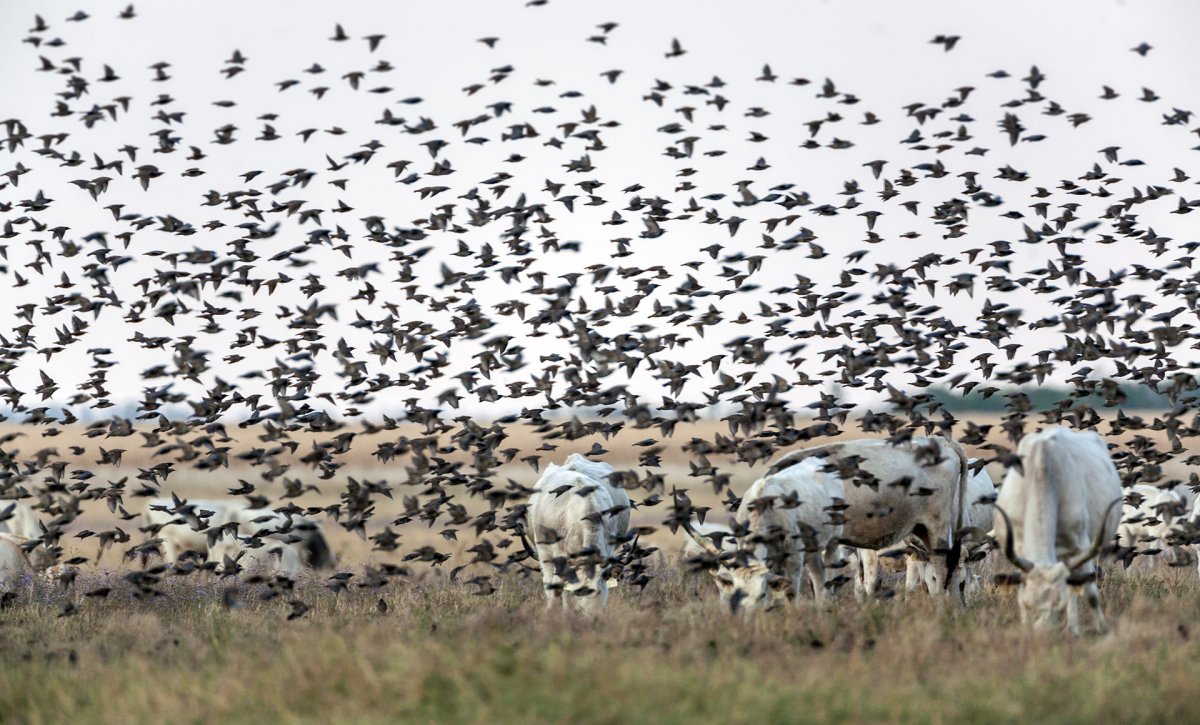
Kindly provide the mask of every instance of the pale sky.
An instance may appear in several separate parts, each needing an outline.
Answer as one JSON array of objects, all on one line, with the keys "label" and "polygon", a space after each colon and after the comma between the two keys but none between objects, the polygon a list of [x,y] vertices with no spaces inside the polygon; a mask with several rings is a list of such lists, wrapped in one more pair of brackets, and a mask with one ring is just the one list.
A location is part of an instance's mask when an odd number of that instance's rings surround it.
[{"label": "pale sky", "polygon": [[[78,3],[0,3],[1,118],[20,118],[34,135],[70,131],[61,151],[78,150],[87,164],[63,169],[32,152],[42,143],[33,138],[14,154],[0,153],[0,172],[21,163],[33,170],[0,192],[2,204],[33,198],[39,189],[56,202],[36,218],[76,241],[100,229],[112,236],[131,228],[103,207],[121,202],[125,213],[172,214],[196,226],[220,218],[224,229],[182,237],[146,229],[134,235],[128,263],[108,276],[126,303],[141,296],[136,282],[170,266],[149,251],[182,252],[197,248],[226,255],[244,217],[203,203],[209,189],[264,188],[292,168],[319,171],[309,186],[272,197],[326,210],[319,225],[360,235],[367,215],[406,227],[450,201],[463,221],[468,188],[493,199],[484,182],[501,170],[513,175],[497,207],[516,201],[548,204],[559,240],[580,242],[580,252],[539,255],[532,268],[556,276],[603,262],[622,267],[664,265],[673,275],[635,315],[613,320],[602,332],[610,337],[644,323],[694,340],[659,357],[694,364],[722,351],[728,339],[765,334],[767,320],[715,326],[700,340],[693,330],[646,317],[653,299],[668,303],[685,270],[710,286],[723,269],[719,260],[692,272],[679,264],[709,258],[698,250],[717,241],[728,253],[767,254],[753,293],[696,299],[698,316],[714,303],[729,320],[783,300],[770,292],[804,274],[828,295],[844,269],[893,262],[903,266],[927,251],[950,256],[1000,240],[1014,241],[1013,277],[1043,265],[1054,249],[1018,244],[1024,223],[1039,225],[1028,194],[1082,177],[1096,162],[1123,179],[1108,200],[1053,193],[1050,218],[1069,200],[1081,203],[1070,231],[1137,187],[1167,185],[1189,200],[1196,180],[1172,184],[1173,167],[1196,173],[1197,121],[1165,127],[1163,114],[1200,108],[1194,30],[1200,26],[1200,5],[1193,2],[741,2],[578,3],[554,0],[539,8],[512,1],[415,3],[215,2],[137,4],[133,21],[115,18],[127,2],[87,2],[88,20],[67,23]],[[43,366],[69,397],[88,376],[86,348],[110,347],[119,363],[108,374],[115,403],[139,397],[142,370],[172,361],[167,351],[145,351],[126,341],[134,335],[193,335],[215,365],[202,379],[238,381],[250,394],[261,382],[238,377],[273,363],[279,349],[241,351],[246,361],[221,364],[236,330],[249,324],[276,341],[292,334],[275,312],[304,301],[296,288],[312,273],[328,288],[314,299],[337,304],[340,322],[387,316],[383,301],[396,303],[401,321],[422,320],[444,329],[450,318],[407,301],[384,249],[356,242],[353,261],[326,247],[307,253],[310,267],[291,268],[268,257],[300,244],[316,225],[274,215],[283,225],[277,238],[253,244],[260,278],[283,273],[298,281],[271,298],[247,296],[242,305],[206,289],[203,302],[264,313],[249,323],[223,317],[224,334],[201,334],[196,317],[128,324],[116,310],[104,310],[83,339],[50,361],[31,352],[11,375],[32,407]],[[18,272],[29,285],[5,290],[0,325],[11,330],[20,304],[44,304],[64,273],[80,284],[94,244],[40,276],[29,268],[32,237],[58,252],[59,244],[23,225],[8,246],[7,285]],[[1179,256],[1176,245],[1193,239],[1194,216],[1172,215],[1175,197],[1140,207],[1141,224],[1175,240],[1171,253],[1156,261],[1136,241],[1076,246],[1099,277],[1134,263],[1160,265]],[[828,257],[809,260],[807,245],[784,253],[761,251],[763,220],[789,213],[773,203],[734,208],[741,179],[759,196],[784,183],[814,199],[775,240],[811,228]],[[419,289],[439,296],[440,265],[471,273],[476,259],[452,257],[461,238],[473,251],[490,242],[503,268],[520,260],[504,256],[500,222],[463,233],[438,233],[416,245],[433,247],[414,269]],[[75,110],[130,96],[130,113],[86,131],[78,118],[49,116],[67,75],[38,71],[40,55],[59,67],[78,56],[90,90]],[[662,196],[677,215],[690,203],[746,219],[735,238],[722,226],[701,224],[705,212],[665,225],[666,235],[642,240],[641,212],[627,210],[635,182],[642,197]],[[929,217],[932,204],[963,194],[962,172],[970,172],[1005,204],[995,208],[972,207],[967,237],[947,240]],[[936,304],[969,329],[984,298],[1023,308],[1029,320],[1052,313],[1047,295],[987,293],[979,274],[974,298],[914,292],[917,304]],[[1044,112],[1048,101],[1016,107],[1026,136],[1047,136],[1011,147],[999,126],[1008,100],[1026,97],[1024,78],[1035,64],[1046,77],[1038,90],[1066,110],[1093,118],[1078,128]],[[905,188],[896,200],[882,202],[867,162],[887,159],[882,178],[940,159],[948,175]],[[529,369],[493,380],[498,386],[539,372],[538,355],[571,354],[568,340],[522,338],[528,327],[505,322],[494,329],[528,348]],[[566,139],[561,150],[543,144],[594,105],[601,124],[605,150],[587,152],[585,139]],[[365,354],[371,338],[355,328],[324,327],[331,348],[342,336],[370,361],[370,372],[402,373],[420,363],[405,354],[383,365]],[[917,128],[931,146],[938,131],[958,131],[957,112],[969,113],[971,139],[940,155],[899,143]],[[95,153],[106,161],[125,157],[125,171],[97,201],[69,182],[114,173],[89,170]],[[337,270],[380,261],[375,304],[348,300],[359,288],[336,275]],[[175,154],[152,154],[159,109],[187,114],[171,131],[184,139]],[[490,280],[476,286],[474,298],[490,312],[532,285],[526,277],[513,286]],[[964,85],[975,88],[965,103],[920,126],[903,108],[912,102],[937,107]],[[454,343],[444,384],[427,391],[434,397],[474,363],[475,345]],[[845,120],[826,123],[815,137],[824,145],[836,137],[856,144],[847,150],[799,148],[811,136],[805,124],[834,112]],[[418,136],[374,123],[386,108],[413,123],[430,117],[438,129]],[[1054,331],[1022,334],[1014,363],[1062,342]],[[57,48],[22,43],[37,12],[67,45]],[[383,145],[370,163],[326,172],[326,155],[339,162],[373,139]],[[844,341],[810,339],[800,369],[815,377],[826,368],[819,353]],[[69,313],[34,318],[38,346],[50,345]],[[845,204],[844,182],[860,185],[859,208],[819,217],[813,206]],[[511,102],[511,111],[461,133],[453,123],[487,113],[496,102]],[[427,177],[434,161],[422,142],[447,140],[436,160],[452,162],[453,175]],[[683,136],[698,136],[692,159],[669,159],[662,151]],[[762,368],[728,365],[727,373],[794,374],[780,356]],[[410,185],[397,184],[388,163],[402,158],[424,177]],[[129,173],[146,162],[165,172],[144,193]],[[588,207],[586,192],[568,186],[588,178],[602,181],[603,206]],[[542,188],[548,179],[579,196],[572,214]],[[536,139],[501,143],[501,132],[526,121],[538,129]],[[654,403],[665,391],[642,373],[630,385]],[[585,276],[575,294],[590,310],[605,304]],[[339,390],[332,357],[316,361],[326,378],[316,392]],[[1098,151],[1110,145],[1145,165],[1116,167]],[[863,244],[866,210],[882,211],[875,228],[883,243]],[[246,57],[245,71],[228,80],[220,72],[236,48]],[[860,103],[818,97],[826,77]],[[658,78],[672,85],[661,108],[644,99]],[[562,166],[588,152],[596,169],[580,175]],[[993,178],[1007,164],[1031,176],[1023,184]],[[709,84],[716,75],[726,84],[707,95],[683,94],[682,88]],[[234,144],[215,145],[213,128],[236,125]],[[613,260],[614,237],[631,237],[632,256]],[[395,411],[409,394],[394,390],[374,410]],[[712,376],[690,383],[682,398],[699,401]],[[937,34],[962,36],[951,53],[928,42]],[[603,45],[586,40],[608,21],[619,23]],[[269,112],[280,141],[257,141]],[[612,275],[617,303],[637,284]],[[414,191],[435,184],[451,190],[423,202]],[[150,65],[167,60],[169,80],[156,83]],[[942,282],[967,269],[966,262],[934,273]],[[387,35],[373,54],[362,37],[374,33]],[[718,92],[730,101],[722,112],[705,102]],[[117,150],[127,143],[139,147],[136,164]],[[818,388],[796,391],[796,403],[809,403]],[[502,413],[513,404],[471,407],[463,409]],[[356,92],[342,76],[366,71]],[[899,388],[912,381],[899,367],[891,378]],[[339,22],[352,40],[329,42]],[[778,352],[796,343],[783,336],[769,343]],[[1129,50],[1143,41],[1154,47],[1145,58]],[[511,65],[502,83],[490,82],[494,69]],[[106,63],[121,79],[98,83]],[[185,159],[194,144],[208,156],[198,162]],[[1100,100],[1102,84],[1121,94],[1116,100]],[[1144,87],[1161,97],[1152,104],[1138,100]],[[665,58],[675,37],[687,53]],[[867,110],[881,118],[873,127],[859,124]],[[990,149],[984,157],[963,155],[972,145]],[[864,260],[849,265],[845,255],[867,249]],[[792,320],[789,331],[812,325],[811,317]],[[779,80],[757,81],[766,63]],[[301,82],[281,93],[275,84],[290,78]],[[628,223],[605,226],[616,209]],[[308,91],[318,85],[330,89],[320,101]],[[24,213],[16,207],[0,216],[11,222]],[[474,135],[491,139],[482,146],[463,142]],[[262,170],[248,186],[237,176]],[[318,128],[306,144],[295,133]],[[919,201],[915,216],[898,204]],[[599,74],[621,69],[615,84]],[[492,50],[475,39],[499,37]],[[331,213],[341,200],[355,210]],[[385,59],[393,71],[370,71]],[[327,182],[347,178],[345,191]],[[751,171],[761,157],[771,168]],[[1014,209],[1025,219],[1000,218]],[[694,107],[692,122],[678,108]],[[325,73],[303,72],[317,62]],[[151,106],[164,93],[174,101]]]}]

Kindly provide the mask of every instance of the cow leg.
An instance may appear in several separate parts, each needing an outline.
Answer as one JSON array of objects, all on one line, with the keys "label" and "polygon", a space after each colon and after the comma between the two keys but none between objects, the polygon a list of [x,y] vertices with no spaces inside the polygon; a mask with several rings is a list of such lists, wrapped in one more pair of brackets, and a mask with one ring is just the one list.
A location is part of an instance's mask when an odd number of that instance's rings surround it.
[{"label": "cow leg", "polygon": [[161,537],[161,533],[160,531],[161,542],[161,546],[164,562],[172,563],[176,561],[178,557],[178,552],[173,541],[172,541],[170,537]]},{"label": "cow leg", "polygon": [[544,590],[547,600],[547,609],[552,609],[557,604],[566,607],[565,593],[563,587],[564,582],[556,574],[552,559],[554,551],[548,547],[538,545],[537,550],[542,576]]},{"label": "cow leg", "polygon": [[581,609],[597,614],[606,609],[608,596],[607,577],[602,574],[596,576],[590,586],[597,591],[593,594],[580,598]]},{"label": "cow leg", "polygon": [[980,578],[975,569],[975,564],[967,565],[963,565],[961,590],[962,589],[964,599],[968,597],[973,598],[977,596],[980,590]]},{"label": "cow leg", "polygon": [[543,581],[544,591],[546,598],[546,605],[547,609],[552,609],[556,602],[556,598],[562,593],[551,588],[552,580],[543,571]]},{"label": "cow leg", "polygon": [[[825,585],[825,568],[823,559],[819,552],[811,552],[804,555],[804,567],[807,571],[809,580],[813,588],[815,601],[819,604],[825,604],[827,600],[827,591]],[[797,575],[796,580],[798,584],[803,580]]]},{"label": "cow leg", "polygon": [[862,566],[862,571],[863,589],[866,597],[871,598],[875,597],[878,587],[879,571],[879,556],[877,551],[866,549],[859,549],[858,554],[860,558]]},{"label": "cow leg", "polygon": [[842,558],[846,563],[845,571],[853,580],[855,597],[857,601],[863,601],[865,592],[864,581],[864,574],[861,559],[857,551],[849,547],[845,547],[842,552]]},{"label": "cow leg", "polygon": [[[829,583],[830,573],[829,569],[834,568],[834,576],[841,576],[850,571],[843,556],[843,549],[835,538],[828,543],[822,555],[822,562],[825,568],[826,585]],[[837,589],[831,590],[826,586],[826,591],[835,593],[840,590],[840,584]]]},{"label": "cow leg", "polygon": [[[959,606],[966,605],[960,586],[962,574],[962,550],[961,541],[955,538],[952,532],[947,531],[946,537],[936,542],[936,547],[930,547],[930,551],[936,554],[930,557],[929,567],[936,583],[935,587],[939,596],[944,592],[950,592]],[[940,551],[945,553],[939,556],[935,553]]]},{"label": "cow leg", "polygon": [[916,590],[924,582],[925,576],[924,568],[916,555],[911,553],[905,554],[906,562],[905,593],[910,594]]},{"label": "cow leg", "polygon": [[[935,577],[935,569],[927,562],[920,562],[921,581],[925,586],[926,592],[931,592],[938,588],[940,583]],[[958,578],[961,580],[961,576]]]},{"label": "cow leg", "polygon": [[807,581],[804,576],[805,566],[805,556],[802,552],[793,557],[798,560],[794,568],[788,572],[790,582],[791,586],[788,592],[792,605],[797,608],[801,608],[801,603],[805,596],[805,590],[807,587]]},{"label": "cow leg", "polygon": [[1077,592],[1072,588],[1068,590],[1067,613],[1067,628],[1070,633],[1074,635],[1078,635],[1080,631],[1079,622],[1079,608],[1078,603],[1079,597]]},{"label": "cow leg", "polygon": [[1088,582],[1084,587],[1084,592],[1087,602],[1091,607],[1095,617],[1097,631],[1102,632],[1107,630],[1107,624],[1103,613],[1099,591],[1095,582]]}]

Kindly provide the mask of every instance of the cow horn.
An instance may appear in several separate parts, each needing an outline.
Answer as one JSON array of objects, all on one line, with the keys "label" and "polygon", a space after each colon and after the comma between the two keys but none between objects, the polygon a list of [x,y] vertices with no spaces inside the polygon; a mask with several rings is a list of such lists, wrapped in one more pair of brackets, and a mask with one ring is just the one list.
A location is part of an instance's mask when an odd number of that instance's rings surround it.
[{"label": "cow horn", "polygon": [[528,555],[535,561],[540,561],[540,559],[535,548],[532,546],[527,537],[523,526],[518,528],[518,534],[524,548]]},{"label": "cow horn", "polygon": [[975,538],[982,541],[987,540],[988,532],[978,527],[969,526],[965,526],[955,532],[955,536],[964,540],[971,538]]},{"label": "cow horn", "polygon": [[1101,524],[1099,532],[1090,549],[1083,555],[1068,565],[1068,570],[1072,572],[1082,566],[1097,555],[1106,543],[1106,532],[1109,515],[1114,506],[1123,502],[1123,498],[1117,498],[1106,508],[1101,520]]},{"label": "cow horn", "polygon": [[993,504],[995,510],[999,512],[1005,521],[1006,531],[1006,538],[1005,542],[1004,553],[1011,563],[1023,572],[1027,573],[1035,567],[1032,562],[1017,555],[1015,552],[1013,529],[1009,515],[997,504]]},{"label": "cow horn", "polygon": [[721,556],[722,550],[713,543],[708,537],[697,534],[691,525],[690,520],[686,520],[681,523],[681,526],[687,535],[698,545],[703,549],[714,556]]}]

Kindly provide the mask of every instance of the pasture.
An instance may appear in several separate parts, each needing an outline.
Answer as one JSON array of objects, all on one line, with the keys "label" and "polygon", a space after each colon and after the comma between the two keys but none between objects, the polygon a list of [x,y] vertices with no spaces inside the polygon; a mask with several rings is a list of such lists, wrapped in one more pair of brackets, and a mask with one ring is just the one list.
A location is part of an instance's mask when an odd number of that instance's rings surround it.
[{"label": "pasture", "polygon": [[40,582],[21,586],[19,602],[0,615],[0,647],[9,666],[0,669],[0,712],[11,722],[202,722],[220,719],[247,722],[393,722],[628,722],[632,717],[664,722],[978,722],[1183,722],[1195,716],[1194,684],[1200,650],[1194,631],[1200,612],[1200,587],[1192,570],[1163,569],[1133,578],[1112,567],[1101,586],[1113,625],[1110,632],[1077,639],[1035,636],[1019,626],[1011,592],[990,588],[962,612],[938,606],[925,597],[856,603],[846,590],[831,611],[817,611],[811,603],[772,611],[748,623],[719,609],[706,575],[683,575],[668,565],[641,594],[625,589],[614,593],[605,616],[595,620],[543,611],[537,581],[516,574],[500,578],[495,593],[484,598],[436,573],[333,594],[316,581],[300,582],[297,590],[313,610],[290,622],[284,601],[255,601],[253,587],[242,587],[243,607],[225,608],[222,581],[196,578],[170,581],[165,597],[137,600],[115,577],[107,601],[85,603],[74,616],[60,617],[62,602],[80,600],[79,590],[104,583],[94,574],[66,594]]},{"label": "pasture", "polygon": [[[441,535],[444,525],[413,521],[392,527],[401,536],[399,550],[384,553],[331,521],[324,525],[342,572],[354,572],[340,592],[326,575],[308,574],[290,591],[263,600],[268,587],[202,572],[150,581],[148,595],[125,577],[142,566],[121,553],[141,540],[139,518],[116,523],[132,534],[132,542],[99,553],[94,538],[63,537],[64,557],[90,557],[69,589],[35,576],[9,584],[16,596],[0,613],[0,649],[11,664],[0,675],[0,711],[15,722],[107,722],[296,721],[619,722],[646,711],[662,722],[759,720],[812,722],[1077,720],[1156,721],[1185,717],[1198,710],[1190,693],[1199,652],[1191,634],[1200,613],[1200,586],[1194,568],[1154,567],[1133,572],[1109,563],[1101,586],[1111,630],[1078,638],[1036,636],[1020,626],[1013,591],[989,585],[961,611],[923,595],[904,596],[896,574],[879,600],[858,602],[847,584],[827,610],[807,600],[746,621],[720,608],[708,574],[687,572],[678,563],[683,537],[660,526],[666,507],[643,506],[634,512],[633,524],[658,527],[649,537],[651,578],[643,592],[624,584],[613,591],[607,612],[598,619],[545,611],[539,576],[519,569],[500,574],[468,560],[476,538],[470,527],[460,527],[454,540]],[[291,475],[318,485],[297,499],[305,507],[333,504],[348,477],[394,483],[393,498],[378,496],[373,532],[404,511],[403,498],[424,488],[405,484],[405,456],[382,466],[368,454],[384,438],[363,433],[335,480],[316,481],[297,460],[283,459]],[[682,443],[729,433],[721,423],[699,422],[680,429],[662,450],[663,489],[687,488],[696,505],[712,505],[711,521],[725,521],[722,499],[689,474]],[[242,466],[209,473],[181,467],[160,489],[186,497],[219,497],[257,472]],[[636,465],[633,429],[612,437],[564,441],[542,461],[556,461],[600,441],[615,465]],[[130,445],[119,468],[76,462],[111,480],[132,474],[155,459]],[[78,427],[47,439],[25,428],[27,454],[50,444],[64,452],[84,436]],[[763,469],[712,456],[740,494]],[[102,502],[92,501],[68,532],[113,525],[113,517]],[[430,544],[452,557],[439,566],[404,561],[405,554]],[[537,474],[524,462],[504,466],[493,478],[531,485]],[[511,444],[525,451],[537,449],[544,433],[513,427]],[[238,451],[254,445],[253,432],[231,429]],[[370,579],[364,567],[400,566],[402,573]],[[983,567],[986,581],[1004,560],[994,554]],[[473,513],[487,509],[482,501],[462,500]],[[129,496],[126,508],[138,512],[141,500]],[[654,492],[630,491],[636,503]],[[470,583],[479,574],[492,575],[486,584]],[[86,595],[107,588],[107,597]]]}]

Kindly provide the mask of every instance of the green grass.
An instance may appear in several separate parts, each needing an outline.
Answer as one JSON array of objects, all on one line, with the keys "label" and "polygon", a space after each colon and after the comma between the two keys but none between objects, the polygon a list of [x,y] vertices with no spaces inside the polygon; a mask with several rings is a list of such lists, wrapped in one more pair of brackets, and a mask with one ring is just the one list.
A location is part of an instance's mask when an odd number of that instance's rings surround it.
[{"label": "green grass", "polygon": [[[1200,587],[1193,573],[1173,570],[1130,578],[1116,571],[1103,584],[1113,628],[1103,635],[1036,637],[1020,628],[1010,591],[989,591],[963,612],[921,598],[859,604],[846,592],[830,612],[811,605],[775,610],[746,623],[719,611],[708,582],[667,570],[641,595],[622,589],[597,621],[544,610],[537,585],[516,576],[501,579],[497,593],[481,598],[439,576],[335,595],[314,582],[301,583],[296,595],[314,607],[302,618],[288,622],[286,601],[255,601],[253,587],[244,588],[245,608],[228,610],[221,605],[222,582],[190,579],[167,583],[168,596],[138,601],[120,584],[104,602],[84,601],[74,616],[58,617],[63,602],[78,597],[38,583],[24,585],[19,602],[0,613],[0,721],[30,723],[79,722],[536,722],[858,722],[1077,722],[1083,720],[1130,722],[1194,719],[1200,709],[1193,695],[1200,649],[1191,632],[1200,612]],[[375,609],[381,597],[390,605],[386,614]]]}]

